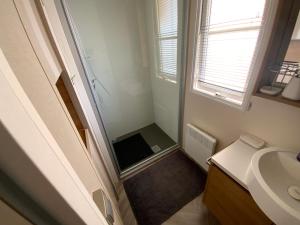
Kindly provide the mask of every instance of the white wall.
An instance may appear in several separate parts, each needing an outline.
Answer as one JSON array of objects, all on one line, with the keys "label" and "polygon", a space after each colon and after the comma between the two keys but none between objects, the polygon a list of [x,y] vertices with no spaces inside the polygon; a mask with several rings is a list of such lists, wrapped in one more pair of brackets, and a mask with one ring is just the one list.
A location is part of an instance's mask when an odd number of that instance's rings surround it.
[{"label": "white wall", "polygon": [[[155,21],[156,17],[155,12],[155,0],[149,1],[146,0],[145,6],[147,26],[148,40],[150,60],[151,85],[153,97],[153,102],[154,120],[157,125],[161,128],[176,142],[178,141],[178,130],[179,108],[179,97],[181,69],[180,65],[181,60],[180,47],[181,49],[180,41],[178,41],[178,45],[179,53],[178,55],[177,78],[178,76],[177,83],[175,83],[159,78],[156,73],[157,69],[156,61],[157,49],[155,43]],[[178,1],[180,2],[179,12],[183,11],[182,10],[182,1]],[[179,15],[179,27],[181,27],[181,15]]]},{"label": "white wall", "polygon": [[159,78],[152,72],[151,83],[152,81],[153,100],[154,120],[156,124],[176,142],[178,141],[178,129],[179,107],[179,84],[177,83],[175,84],[165,80]]},{"label": "white wall", "polygon": [[[168,134],[174,141],[178,141],[179,87],[180,89],[179,78],[177,84],[158,78],[155,72],[155,67],[154,20],[154,0],[131,0],[127,1],[115,0],[90,0],[86,1],[74,0],[67,0],[69,9],[77,28],[88,64],[90,65],[89,69],[90,77],[95,76],[100,80],[105,89],[96,81],[97,103],[100,107],[106,130],[110,139],[112,140],[119,136],[143,127],[154,122]],[[178,65],[178,77],[181,77],[180,69]],[[178,58],[179,64],[181,60],[179,51]],[[179,1],[181,5],[184,2]],[[179,17],[181,22],[181,14]]]},{"label": "white wall", "polygon": [[68,1],[69,9],[77,27],[81,42],[90,65],[89,75],[91,78],[94,74],[103,85],[105,89],[98,83],[96,83],[96,88],[98,95],[97,103],[100,107],[108,136],[112,140],[120,136],[153,123],[154,119],[152,105],[152,96],[150,82],[149,70],[145,37],[144,12],[143,1],[137,0],[131,0],[127,1],[119,0],[89,0],[87,1],[77,0]]},{"label": "white wall", "polygon": [[[221,103],[216,102],[205,97],[192,93],[190,89],[191,85],[192,72],[192,50],[190,44],[188,51],[188,62],[187,81],[185,97],[185,104],[184,127],[187,123],[191,123],[208,132],[217,138],[219,142],[218,146],[218,150],[222,149],[238,138],[241,132],[248,132],[257,136],[263,139],[272,145],[280,146],[295,149],[299,149],[300,145],[299,132],[300,134],[300,108],[295,107],[257,97],[252,97],[252,107],[249,111],[243,112]],[[196,0],[192,0],[191,9],[194,9]],[[192,22],[189,28],[191,35],[193,32]],[[192,43],[192,36],[189,34],[189,42]]]}]

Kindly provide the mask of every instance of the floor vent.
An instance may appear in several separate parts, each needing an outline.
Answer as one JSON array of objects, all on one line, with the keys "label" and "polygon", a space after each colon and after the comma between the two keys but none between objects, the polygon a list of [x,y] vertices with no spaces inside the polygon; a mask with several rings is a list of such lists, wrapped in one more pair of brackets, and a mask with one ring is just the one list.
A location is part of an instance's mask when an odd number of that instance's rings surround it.
[{"label": "floor vent", "polygon": [[188,155],[198,163],[201,167],[207,171],[208,169],[208,165],[206,164],[206,160],[214,153],[216,145],[216,139],[208,134],[202,131],[196,127],[190,124],[187,124],[186,141],[185,139],[186,145],[185,150]]}]

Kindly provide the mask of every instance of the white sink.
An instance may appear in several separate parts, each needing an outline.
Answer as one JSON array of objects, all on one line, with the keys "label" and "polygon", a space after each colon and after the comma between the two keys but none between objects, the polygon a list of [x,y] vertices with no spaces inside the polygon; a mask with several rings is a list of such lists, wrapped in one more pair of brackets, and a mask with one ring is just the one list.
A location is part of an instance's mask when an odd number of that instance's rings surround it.
[{"label": "white sink", "polygon": [[271,147],[259,151],[254,154],[248,169],[247,184],[249,190],[252,196],[261,209],[276,225],[300,225],[300,200],[297,200],[290,195],[289,192],[293,194],[295,198],[300,197],[300,162],[296,160],[297,153],[295,152],[279,149],[280,148]]}]

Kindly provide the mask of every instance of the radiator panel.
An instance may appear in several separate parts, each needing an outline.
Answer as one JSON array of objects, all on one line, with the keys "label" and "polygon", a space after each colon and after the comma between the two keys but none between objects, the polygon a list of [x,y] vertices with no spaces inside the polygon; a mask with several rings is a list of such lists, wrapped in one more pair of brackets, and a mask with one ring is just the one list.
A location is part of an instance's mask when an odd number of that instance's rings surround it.
[{"label": "radiator panel", "polygon": [[194,126],[190,124],[187,124],[187,131],[185,137],[186,146],[185,149],[186,153],[193,159],[204,169],[208,172],[208,165],[207,165],[206,161],[215,151],[215,149],[217,141],[215,138]]}]

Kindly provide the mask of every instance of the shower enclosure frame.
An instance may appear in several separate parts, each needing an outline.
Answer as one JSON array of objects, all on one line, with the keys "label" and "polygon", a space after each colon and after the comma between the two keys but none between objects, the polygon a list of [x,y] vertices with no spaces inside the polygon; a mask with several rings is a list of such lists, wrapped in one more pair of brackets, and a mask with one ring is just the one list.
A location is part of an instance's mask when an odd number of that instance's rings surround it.
[{"label": "shower enclosure frame", "polygon": [[88,78],[88,71],[80,41],[80,38],[75,26],[68,8],[68,3],[64,0],[60,0],[63,11],[64,16],[67,22],[73,43],[76,48],[76,53],[78,54],[82,68],[84,72],[84,77],[81,78],[86,80],[88,85],[84,85],[87,92],[90,92],[94,102],[100,122],[99,126],[103,136],[105,140],[105,143],[112,161],[114,168],[120,179],[123,179],[128,176],[151,164],[166,155],[182,147],[183,141],[183,129],[184,103],[186,76],[187,60],[188,30],[189,12],[190,0],[183,1],[182,29],[181,52],[180,66],[180,70],[181,77],[177,80],[180,82],[179,89],[179,98],[178,121],[178,141],[175,145],[161,151],[137,163],[122,171],[119,167],[116,156],[113,149],[112,143],[110,143],[102,117],[95,98],[95,93],[92,86],[95,81]]}]

